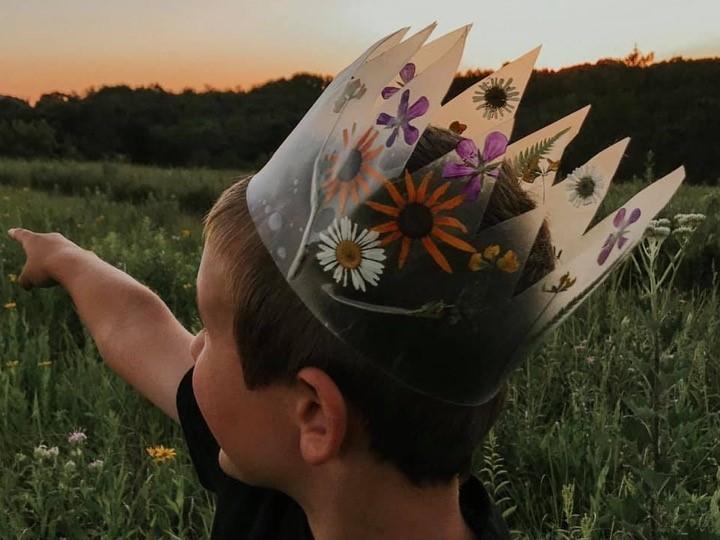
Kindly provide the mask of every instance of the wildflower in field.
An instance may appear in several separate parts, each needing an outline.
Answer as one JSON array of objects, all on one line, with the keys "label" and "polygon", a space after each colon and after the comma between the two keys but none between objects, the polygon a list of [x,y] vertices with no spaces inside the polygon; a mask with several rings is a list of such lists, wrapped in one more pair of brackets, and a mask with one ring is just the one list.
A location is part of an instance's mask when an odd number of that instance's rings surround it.
[{"label": "wildflower in field", "polygon": [[11,274],[8,274],[9,281],[12,283],[15,283],[17,280],[17,275],[13,273],[9,273]]},{"label": "wildflower in field", "polygon": [[50,367],[52,364],[52,362],[48,360],[47,361],[43,361],[38,363],[38,367]]},{"label": "wildflower in field", "polygon": [[77,430],[72,432],[68,436],[68,442],[73,445],[77,445],[82,443],[87,440],[87,436],[83,430]]},{"label": "wildflower in field", "polygon": [[71,472],[75,470],[76,468],[76,464],[74,461],[70,460],[69,460],[64,464],[64,468],[67,472]]},{"label": "wildflower in field", "polygon": [[183,283],[183,288],[187,290],[188,289],[192,288],[192,284],[190,283],[185,283],[184,285]]},{"label": "wildflower in field", "polygon": [[4,304],[4,308],[8,310],[10,310],[16,308],[16,304],[14,301],[10,301],[10,302]]},{"label": "wildflower in field", "polygon": [[57,457],[59,453],[58,447],[54,446],[49,448],[45,445],[41,444],[34,449],[34,454],[35,458],[40,459],[45,459],[53,457]]},{"label": "wildflower in field", "polygon": [[16,367],[19,365],[19,361],[15,360],[10,360],[12,361],[7,361],[4,366],[11,369]]},{"label": "wildflower in field", "polygon": [[167,448],[162,445],[146,448],[146,452],[157,462],[161,462],[165,461],[170,460],[176,457],[176,451],[172,448]]},{"label": "wildflower in field", "polygon": [[91,470],[98,470],[103,468],[104,462],[103,460],[97,459],[92,461],[92,462],[88,464],[88,468]]},{"label": "wildflower in field", "polygon": [[187,237],[191,236],[191,231],[188,229],[182,229],[181,232],[182,237],[188,238]]}]

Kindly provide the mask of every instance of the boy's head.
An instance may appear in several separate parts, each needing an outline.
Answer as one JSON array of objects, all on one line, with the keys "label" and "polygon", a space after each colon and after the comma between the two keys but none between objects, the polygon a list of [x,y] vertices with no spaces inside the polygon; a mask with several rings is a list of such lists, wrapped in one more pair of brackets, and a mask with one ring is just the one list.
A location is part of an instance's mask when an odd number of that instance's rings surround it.
[{"label": "boy's head", "polygon": [[[451,405],[420,394],[398,384],[334,336],[311,313],[286,282],[256,232],[245,201],[246,180],[239,181],[226,190],[205,218],[205,246],[198,278],[199,307],[206,327],[192,344],[197,363],[193,379],[198,401],[216,438],[231,462],[220,459],[226,470],[252,483],[279,487],[287,477],[307,464],[317,465],[358,451],[398,469],[417,486],[445,483],[470,471],[472,453],[498,417],[505,395],[504,386],[491,401],[478,406]],[[490,226],[530,210],[534,205],[509,171],[503,167],[484,216],[483,226]],[[461,138],[454,133],[430,127],[426,130],[406,166],[411,173],[453,149]],[[543,224],[517,288],[525,288],[552,270],[554,261],[547,228]],[[426,353],[437,357],[453,355],[453,350],[430,351]]]}]

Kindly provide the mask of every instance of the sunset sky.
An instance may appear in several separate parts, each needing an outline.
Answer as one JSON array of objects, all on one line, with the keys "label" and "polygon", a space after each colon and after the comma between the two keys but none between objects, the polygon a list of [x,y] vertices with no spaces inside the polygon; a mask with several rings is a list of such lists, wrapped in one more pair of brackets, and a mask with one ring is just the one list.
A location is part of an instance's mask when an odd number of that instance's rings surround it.
[{"label": "sunset sky", "polygon": [[455,1],[350,0],[203,0],[0,0],[0,93],[32,100],[49,91],[84,92],[88,87],[122,83],[134,86],[158,83],[167,89],[180,90],[186,87],[247,88],[262,81],[304,71],[334,75],[374,41],[405,25],[413,32],[436,20],[439,24],[431,39],[472,21],[473,25],[460,68],[498,68],[504,61],[514,59],[540,44],[544,45],[536,67],[554,68],[628,54],[636,42],[641,52],[655,51],[657,61],[676,56],[695,57],[720,56],[720,0],[686,0],[679,2],[644,0]]}]

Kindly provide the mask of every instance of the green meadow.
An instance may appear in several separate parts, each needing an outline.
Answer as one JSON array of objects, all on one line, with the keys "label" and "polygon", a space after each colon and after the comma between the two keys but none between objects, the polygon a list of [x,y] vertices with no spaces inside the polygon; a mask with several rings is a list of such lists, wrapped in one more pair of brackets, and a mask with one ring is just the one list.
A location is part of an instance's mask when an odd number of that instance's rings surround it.
[{"label": "green meadow", "polygon": [[[80,539],[209,538],[214,509],[212,497],[198,483],[179,428],[106,367],[66,292],[60,288],[25,291],[15,282],[25,260],[21,247],[4,233],[10,227],[24,227],[37,232],[57,231],[155,290],[190,332],[200,330],[194,303],[196,273],[201,254],[201,216],[242,171],[193,169],[162,169],[121,164],[0,159],[0,460],[0,539]],[[720,268],[720,187],[685,185],[660,216],[670,219],[677,214],[702,213],[708,217],[693,233],[669,234],[649,261],[637,251],[511,376],[507,405],[492,433],[477,451],[474,468],[505,515],[516,539],[720,538],[720,292],[716,270]],[[645,185],[653,171],[645,177],[613,186],[599,213],[602,218]]]}]

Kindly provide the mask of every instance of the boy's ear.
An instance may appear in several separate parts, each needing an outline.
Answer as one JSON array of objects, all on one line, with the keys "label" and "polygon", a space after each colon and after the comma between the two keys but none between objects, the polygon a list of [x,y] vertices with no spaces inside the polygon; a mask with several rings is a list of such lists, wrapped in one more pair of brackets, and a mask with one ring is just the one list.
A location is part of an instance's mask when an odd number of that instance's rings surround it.
[{"label": "boy's ear", "polygon": [[348,412],[346,402],[340,390],[330,376],[320,369],[313,367],[307,367],[301,369],[296,376],[300,389],[295,405],[295,413],[294,418],[297,424],[299,436],[299,448],[304,461],[312,465],[320,465],[339,454],[346,435],[348,423]]}]

